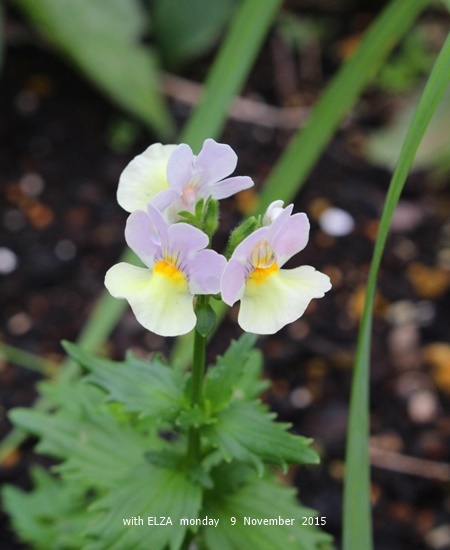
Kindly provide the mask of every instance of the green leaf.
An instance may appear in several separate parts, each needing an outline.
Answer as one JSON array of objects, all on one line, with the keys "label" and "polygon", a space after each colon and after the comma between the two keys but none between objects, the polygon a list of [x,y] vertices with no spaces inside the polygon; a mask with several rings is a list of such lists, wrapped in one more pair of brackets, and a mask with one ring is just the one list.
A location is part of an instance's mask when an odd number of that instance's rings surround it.
[{"label": "green leaf", "polygon": [[77,480],[82,485],[102,488],[114,486],[130,469],[144,460],[143,456],[150,446],[156,450],[165,443],[152,434],[141,435],[123,420],[117,418],[104,402],[104,393],[99,389],[82,382],[68,384],[48,385],[43,386],[44,396],[52,403],[52,394],[58,392],[58,397],[64,405],[51,414],[31,409],[15,409],[9,414],[13,422],[41,439],[36,448],[38,452],[60,459],[64,462],[55,468],[66,477]]},{"label": "green leaf", "polygon": [[352,385],[346,460],[346,473],[344,489],[344,549],[351,550],[358,548],[371,548],[370,474],[368,453],[369,415],[369,372],[371,344],[372,315],[377,276],[392,217],[421,140],[450,80],[450,35],[440,53],[426,85],[405,139],[390,185],[383,210],[369,274],[365,302],[359,332]]},{"label": "green leaf", "polygon": [[228,408],[221,411],[217,417],[217,422],[204,428],[202,434],[218,451],[227,462],[233,459],[252,464],[261,475],[263,471],[263,463],[277,464],[285,469],[288,463],[306,464],[307,463],[319,463],[319,457],[309,446],[312,440],[286,432],[290,424],[274,422],[275,413],[268,413],[266,408],[257,402],[245,402],[235,401]]},{"label": "green leaf", "polygon": [[62,548],[69,549],[82,548],[83,540],[82,534],[87,523],[87,517],[86,508],[89,501],[86,497],[84,488],[78,484],[72,483],[64,483],[40,468],[35,467],[30,471],[34,487],[33,492],[26,492],[12,486],[5,486],[2,490],[2,498],[5,510],[10,516],[15,533],[37,550],[46,550],[50,548]]},{"label": "green leaf", "polygon": [[216,422],[215,419],[211,418],[204,410],[197,405],[193,407],[185,410],[181,412],[177,418],[176,422],[179,427],[185,430],[191,427],[197,428],[200,426]]},{"label": "green leaf", "polygon": [[[308,508],[298,505],[295,499],[295,490],[280,485],[273,480],[255,478],[249,480],[238,489],[227,494],[216,492],[212,492],[207,496],[203,511],[204,516],[212,517],[219,520],[217,527],[205,527],[202,532],[206,543],[206,548],[225,550],[247,549],[270,550],[318,550],[326,547],[330,548],[331,537],[315,527],[303,525],[303,518],[312,518],[317,516],[316,512]],[[293,519],[292,525],[263,525],[264,520],[280,519]],[[262,525],[244,525],[244,518],[260,520]],[[231,518],[236,518],[236,524],[232,525]]]},{"label": "green leaf", "polygon": [[65,342],[64,347],[71,357],[92,372],[86,378],[86,380],[103,388],[108,393],[107,400],[121,402],[124,411],[138,414],[142,417],[151,417],[161,421],[174,418],[184,403],[184,380],[178,372],[165,365],[158,359],[154,357],[150,363],[128,353],[125,362],[116,362],[106,359],[93,356],[75,345]]},{"label": "green leaf", "polygon": [[233,393],[237,389],[247,364],[250,358],[250,354],[256,341],[256,336],[251,334],[245,334],[237,341],[233,341],[223,357],[217,357],[217,362],[215,367],[209,369],[205,381],[205,400],[209,402],[208,405],[209,410],[214,413],[227,406]]},{"label": "green leaf", "polygon": [[181,2],[177,0],[155,0],[154,5],[154,19],[156,36],[164,58],[169,67],[174,68],[187,61],[204,53],[215,44],[228,21],[238,0],[222,0],[218,2],[212,2],[208,0],[189,0],[189,2]]},{"label": "green leaf", "polygon": [[[134,468],[119,486],[91,506],[91,511],[98,514],[98,520],[89,528],[88,535],[92,541],[85,546],[86,550],[121,550],[129,548],[135,550],[161,550],[168,547],[172,550],[180,549],[187,530],[185,526],[180,524],[180,518],[198,518],[201,502],[201,488],[189,480],[184,471],[168,468],[160,468],[148,463]],[[171,518],[172,525],[148,526],[148,517],[161,521],[160,517]],[[124,524],[133,517],[141,517],[144,524],[132,526]]]},{"label": "green leaf", "polygon": [[15,0],[18,5],[45,36],[78,66],[81,71],[101,90],[120,106],[129,111],[146,123],[163,138],[168,138],[174,134],[174,126],[168,110],[157,88],[159,75],[152,52],[146,47],[140,44],[145,23],[145,16],[138,2],[134,0],[45,0]]}]

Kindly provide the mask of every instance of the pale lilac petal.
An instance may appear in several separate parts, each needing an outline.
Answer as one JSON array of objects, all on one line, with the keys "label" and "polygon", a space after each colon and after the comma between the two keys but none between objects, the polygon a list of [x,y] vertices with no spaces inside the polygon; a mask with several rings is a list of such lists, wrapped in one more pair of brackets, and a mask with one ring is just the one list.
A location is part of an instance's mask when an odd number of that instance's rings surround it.
[{"label": "pale lilac petal", "polygon": [[235,176],[237,177],[228,178],[213,185],[208,188],[208,192],[214,199],[219,200],[227,198],[241,191],[252,187],[254,184],[253,180],[249,177],[245,176]]},{"label": "pale lilac petal", "polygon": [[198,252],[189,264],[189,287],[192,294],[216,294],[220,292],[220,284],[222,275],[227,263],[225,257],[210,249]]},{"label": "pale lilac petal", "polygon": [[180,144],[175,149],[169,159],[167,166],[167,179],[169,187],[177,192],[181,195],[185,187],[192,181],[194,166],[194,156],[190,147],[186,144]]},{"label": "pale lilac petal", "polygon": [[162,213],[170,206],[178,201],[180,196],[178,192],[172,189],[167,189],[158,193],[155,197],[151,202],[152,206],[153,206]]},{"label": "pale lilac petal", "polygon": [[151,236],[153,224],[147,213],[141,210],[135,210],[128,218],[125,230],[125,238],[128,245],[137,255],[147,267],[151,267],[154,263],[154,258],[157,251],[157,247]]},{"label": "pale lilac petal", "polygon": [[331,287],[329,277],[310,266],[303,266],[288,270],[280,270],[270,275],[260,283],[247,284],[244,295],[241,299],[238,321],[240,325],[245,331],[257,334],[274,334],[287,324],[291,323],[301,317],[310,301],[315,298],[321,298]]},{"label": "pale lilac petal", "polygon": [[135,157],[125,168],[120,177],[117,193],[117,199],[120,206],[129,212],[139,209],[145,210],[147,204],[162,190],[168,187],[166,172],[168,161],[170,156],[177,146],[175,145],[164,145],[157,143],[147,148],[143,153]]},{"label": "pale lilac petal", "polygon": [[227,304],[231,306],[238,300],[241,299],[244,293],[246,279],[248,272],[245,266],[241,263],[233,259],[231,259],[226,266],[222,276],[221,285],[221,292],[222,300]]},{"label": "pale lilac petal", "polygon": [[208,246],[209,240],[207,235],[199,229],[193,226],[183,222],[169,225],[169,233],[170,251],[175,252],[180,255],[180,258],[187,259],[200,250],[201,250]]},{"label": "pale lilac petal", "polygon": [[162,336],[177,336],[189,332],[195,327],[196,319],[193,307],[193,297],[189,291],[186,278],[181,277],[174,279],[147,269],[134,266],[123,262],[112,267],[106,274],[105,284],[111,295],[117,298],[125,298],[129,303],[138,322],[147,329]]},{"label": "pale lilac petal", "polygon": [[229,175],[235,170],[237,163],[237,155],[229,145],[225,144],[221,144],[212,139],[206,139],[200,152],[195,161],[195,171],[201,186],[207,186],[221,180]]},{"label": "pale lilac petal", "polygon": [[304,249],[308,241],[310,225],[306,214],[302,213],[298,213],[290,217],[279,231],[272,238],[267,240],[274,250],[279,268],[294,255]]},{"label": "pale lilac petal", "polygon": [[293,204],[286,206],[282,211],[275,219],[271,224],[271,225],[267,227],[267,239],[270,243],[276,236],[279,231],[283,230],[283,227],[287,221],[290,217],[293,209]]},{"label": "pale lilac petal", "polygon": [[252,250],[260,241],[265,239],[267,232],[267,228],[263,227],[255,231],[246,238],[237,246],[230,258],[238,261],[244,265],[249,264],[250,259]]},{"label": "pale lilac petal", "polygon": [[147,204],[147,212],[152,222],[151,237],[156,244],[162,247],[166,248],[169,244],[169,237],[168,226],[162,215],[152,204]]}]

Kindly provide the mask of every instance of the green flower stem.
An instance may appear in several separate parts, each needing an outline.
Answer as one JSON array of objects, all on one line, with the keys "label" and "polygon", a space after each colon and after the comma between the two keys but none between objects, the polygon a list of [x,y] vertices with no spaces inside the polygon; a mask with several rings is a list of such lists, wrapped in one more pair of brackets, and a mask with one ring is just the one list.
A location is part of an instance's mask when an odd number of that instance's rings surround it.
[{"label": "green flower stem", "polygon": [[[195,328],[194,339],[193,362],[192,370],[190,403],[191,407],[201,406],[203,395],[203,384],[205,369],[205,360],[207,336],[204,336]],[[192,464],[198,461],[200,453],[200,433],[197,427],[193,426],[189,429],[188,438],[188,446],[187,451],[188,463]],[[197,310],[208,306],[209,296],[197,296]]]}]

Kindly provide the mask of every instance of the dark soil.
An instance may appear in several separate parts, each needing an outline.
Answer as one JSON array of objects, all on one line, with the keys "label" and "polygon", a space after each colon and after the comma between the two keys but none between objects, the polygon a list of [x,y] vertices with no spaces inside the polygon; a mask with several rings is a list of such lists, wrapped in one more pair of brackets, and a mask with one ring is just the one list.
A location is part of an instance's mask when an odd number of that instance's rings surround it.
[{"label": "dark soil", "polygon": [[[114,128],[125,116],[51,52],[26,42],[9,44],[0,84],[0,118],[1,246],[14,253],[18,266],[1,276],[0,312],[2,341],[56,361],[63,360],[62,339],[75,341],[102,290],[105,271],[116,262],[124,246],[123,231],[127,215],[115,202],[118,177],[129,160],[156,139],[144,128],[135,123],[136,138],[119,151],[114,148]],[[324,299],[313,302],[303,317],[274,336],[259,339],[266,358],[266,374],[274,383],[265,398],[282,421],[293,422],[293,431],[313,438],[323,460],[320,466],[290,470],[289,479],[298,486],[300,500],[326,517],[326,530],[334,535],[339,548],[346,428],[352,368],[363,291],[390,173],[366,163],[360,153],[366,131],[381,122],[389,108],[389,99],[374,90],[367,94],[348,122],[331,143],[295,201],[297,211],[306,211],[312,222],[311,241],[298,260],[330,274],[334,288]],[[410,178],[383,257],[373,332],[371,420],[374,447],[438,463],[450,463],[450,423],[448,417],[450,394],[449,336],[450,280],[439,259],[449,251],[450,234],[448,220],[450,200],[448,180],[438,187],[428,173],[414,173]],[[449,483],[430,478],[433,470],[426,468],[412,475],[377,465],[371,470],[375,545],[378,550],[445,548],[449,545]],[[290,132],[230,121],[220,141],[228,143],[239,153],[239,174],[249,174],[259,187],[290,137]],[[12,407],[33,405],[38,375],[6,361],[0,366],[1,436],[11,429],[5,413]],[[157,350],[169,351],[173,341],[144,332],[128,310],[103,351],[119,359],[129,347],[142,354]],[[28,487],[27,467],[36,460],[29,441],[0,468],[2,482]],[[331,205],[351,214],[356,225],[349,235],[337,237],[325,233],[318,224],[320,213]],[[274,88],[267,92],[267,73],[272,62],[269,42],[246,87],[246,94],[281,101]],[[253,198],[249,193],[238,200],[224,201],[222,233],[216,238],[219,247]],[[232,337],[240,335],[234,308],[210,346],[210,358],[224,351]],[[325,82],[300,82],[297,101],[312,102]],[[1,549],[18,548],[2,515]],[[186,108],[172,104],[181,121]],[[194,76],[203,70],[201,64],[189,70]],[[324,56],[332,71],[332,58]]]}]

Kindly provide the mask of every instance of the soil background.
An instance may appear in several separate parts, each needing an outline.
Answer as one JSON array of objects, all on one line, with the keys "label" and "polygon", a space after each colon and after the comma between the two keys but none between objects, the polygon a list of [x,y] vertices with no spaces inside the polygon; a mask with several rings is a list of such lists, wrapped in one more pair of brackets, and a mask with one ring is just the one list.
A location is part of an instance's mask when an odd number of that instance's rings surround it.
[{"label": "soil background", "polygon": [[[123,232],[127,215],[114,199],[120,174],[130,159],[156,140],[153,135],[106,100],[65,61],[44,46],[18,14],[8,12],[6,57],[0,80],[0,238],[1,256],[0,337],[4,342],[56,361],[64,360],[60,340],[75,341],[103,289],[104,273],[116,262],[125,246]],[[373,347],[371,371],[372,492],[375,547],[380,550],[413,550],[450,548],[450,486],[439,466],[450,463],[450,330],[448,321],[450,276],[441,261],[450,250],[450,196],[447,176],[437,182],[426,170],[410,174],[389,238],[380,273],[373,330]],[[309,264],[331,276],[333,289],[324,299],[314,301],[302,318],[273,336],[258,339],[266,359],[265,374],[273,383],[264,397],[282,421],[292,422],[294,432],[314,438],[322,459],[320,466],[291,469],[287,477],[298,487],[300,500],[326,518],[326,528],[340,545],[346,426],[355,346],[366,281],[379,219],[391,173],[364,160],[364,136],[386,123],[399,101],[371,86],[328,147],[295,200],[295,211],[305,211],[311,219],[311,241],[292,265]],[[328,13],[337,31],[320,53],[321,72],[312,79],[298,74],[294,92],[276,79],[284,53],[274,34],[269,37],[243,91],[243,96],[281,108],[297,106],[308,110],[338,66],[337,47],[349,46],[360,30],[363,15],[368,20],[375,14],[358,9]],[[240,157],[236,173],[251,175],[257,191],[294,132],[288,129],[230,119],[220,140],[231,145]],[[4,361],[0,365],[0,436],[9,432],[8,409],[34,404],[38,374]],[[169,352],[174,341],[144,332],[128,310],[101,352],[119,360],[129,348],[144,356],[154,351]],[[29,487],[28,466],[40,458],[33,455],[33,441],[27,441],[0,469],[1,482]],[[221,232],[215,237],[218,249],[226,243],[226,236],[251,206],[255,194],[249,192],[223,202]],[[324,230],[321,215],[332,206],[344,210],[352,219],[355,227],[347,234],[339,237]],[[237,309],[232,309],[208,350],[210,361],[241,333],[236,321]],[[0,549],[22,548],[9,530],[6,516],[1,514]],[[202,81],[211,59],[207,56],[185,69],[183,77]],[[172,99],[170,105],[181,127],[190,110],[190,106]],[[131,139],[119,143],[116,136],[124,121],[132,126]]]}]

